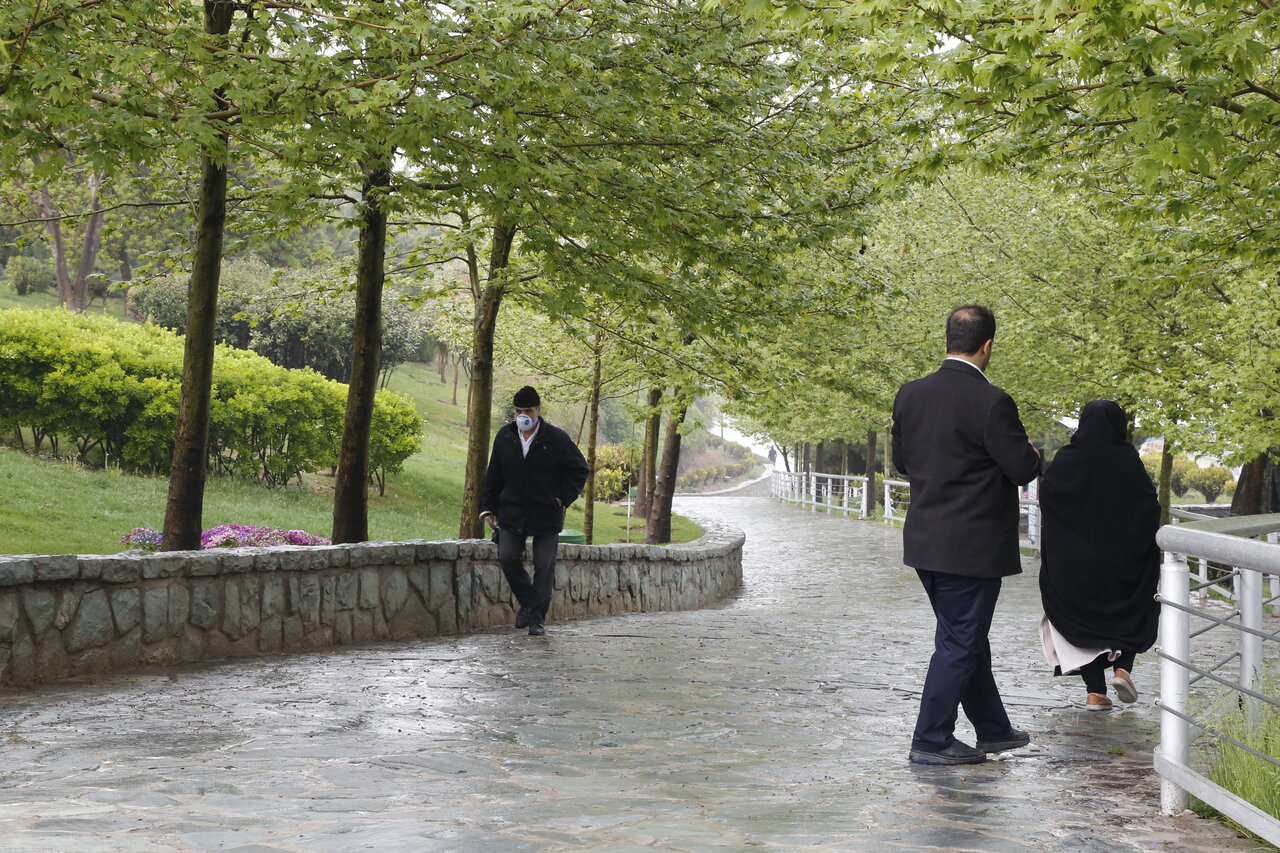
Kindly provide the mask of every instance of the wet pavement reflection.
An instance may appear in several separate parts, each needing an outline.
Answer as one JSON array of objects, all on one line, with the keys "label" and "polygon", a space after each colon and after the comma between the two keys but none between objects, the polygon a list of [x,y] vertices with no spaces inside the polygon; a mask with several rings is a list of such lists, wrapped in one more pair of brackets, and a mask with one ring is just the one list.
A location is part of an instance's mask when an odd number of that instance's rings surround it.
[{"label": "wet pavement reflection", "polygon": [[1134,672],[1143,696],[1135,706],[1105,714],[1083,712],[1080,681],[1049,676],[1038,649],[1035,562],[1005,584],[992,637],[998,676],[1015,724],[1033,733],[1033,745],[981,766],[922,768],[905,761],[918,692],[931,647],[932,618],[914,573],[901,567],[899,531],[781,506],[760,497],[680,498],[680,512],[735,524],[747,532],[743,592],[717,609],[550,623],[543,639],[508,631],[327,653],[227,662],[0,692],[0,851],[338,851],[741,850],[1206,851],[1267,849],[1210,820],[1160,817],[1150,751],[1159,726],[1153,704],[1156,658],[1144,655]]}]

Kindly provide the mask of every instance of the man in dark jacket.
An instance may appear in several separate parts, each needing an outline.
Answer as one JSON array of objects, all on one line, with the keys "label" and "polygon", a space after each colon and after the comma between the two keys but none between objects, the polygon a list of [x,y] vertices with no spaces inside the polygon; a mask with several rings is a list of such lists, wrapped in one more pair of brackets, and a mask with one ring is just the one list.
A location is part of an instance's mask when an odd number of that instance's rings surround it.
[{"label": "man in dark jacket", "polygon": [[[586,461],[567,433],[540,418],[540,397],[535,389],[527,385],[514,394],[515,421],[497,431],[480,500],[481,517],[493,529],[498,530],[499,563],[520,606],[514,627],[528,627],[530,636],[545,635],[544,623],[554,588],[556,550],[566,508],[578,497],[589,473]],[[522,561],[527,538],[532,537],[533,576],[532,583]]]},{"label": "man in dark jacket", "polygon": [[[1012,397],[990,383],[985,374],[995,334],[995,318],[989,309],[971,304],[955,309],[947,320],[947,358],[937,372],[901,386],[893,407],[892,450],[894,466],[911,481],[911,498],[903,532],[904,562],[917,570],[936,617],[935,647],[922,693],[920,710],[909,756],[912,762],[928,764],[969,764],[984,761],[986,754],[1027,745],[1030,736],[1012,727],[993,677],[988,637],[1002,577],[1021,572],[1018,544],[1018,488],[1039,474],[1042,458],[1027,437]],[[960,705],[975,728],[977,749],[953,737]]]}]

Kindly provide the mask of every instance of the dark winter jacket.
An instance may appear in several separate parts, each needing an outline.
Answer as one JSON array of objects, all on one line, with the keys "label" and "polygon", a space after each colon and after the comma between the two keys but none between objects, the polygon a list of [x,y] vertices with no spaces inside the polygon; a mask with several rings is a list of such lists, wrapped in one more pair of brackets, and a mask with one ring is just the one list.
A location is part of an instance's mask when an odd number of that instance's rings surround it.
[{"label": "dark winter jacket", "polygon": [[1019,505],[1017,487],[1031,481],[1040,472],[1041,458],[1029,443],[1012,397],[989,382],[975,366],[949,359],[934,373],[901,386],[893,407],[892,454],[894,467],[906,474],[911,486],[910,503],[903,530],[904,562],[914,568],[975,578],[997,578],[1021,572],[1018,541]]},{"label": "dark winter jacket", "polygon": [[525,535],[536,535],[559,532],[563,526],[564,510],[579,496],[588,475],[586,460],[566,432],[542,419],[527,456],[523,455],[521,440],[515,422],[502,427],[495,438],[480,500],[481,513],[495,513],[501,528]]}]

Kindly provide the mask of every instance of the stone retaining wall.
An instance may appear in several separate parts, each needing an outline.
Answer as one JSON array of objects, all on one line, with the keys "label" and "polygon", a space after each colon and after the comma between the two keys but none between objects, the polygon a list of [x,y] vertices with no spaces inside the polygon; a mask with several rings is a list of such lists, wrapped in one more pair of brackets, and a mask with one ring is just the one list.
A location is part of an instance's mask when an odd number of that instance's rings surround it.
[{"label": "stone retaining wall", "polygon": [[[497,562],[497,547],[486,540],[418,541],[328,546],[227,549],[169,553],[127,552],[118,555],[0,556],[0,686],[30,684],[68,676],[209,659],[427,637],[509,626],[513,619],[512,599]],[[708,606],[736,590],[741,584],[742,532],[712,526],[701,539],[682,545],[559,545],[556,586],[550,617],[554,620],[631,611],[678,610]]]}]

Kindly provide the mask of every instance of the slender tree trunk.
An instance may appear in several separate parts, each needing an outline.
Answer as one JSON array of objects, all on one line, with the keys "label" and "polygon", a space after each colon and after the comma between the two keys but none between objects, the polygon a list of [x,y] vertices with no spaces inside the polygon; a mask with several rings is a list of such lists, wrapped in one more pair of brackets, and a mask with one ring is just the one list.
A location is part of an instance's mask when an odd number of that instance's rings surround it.
[{"label": "slender tree trunk", "polygon": [[375,164],[368,170],[364,181],[356,276],[356,310],[352,347],[352,364],[338,467],[335,482],[332,540],[335,544],[368,541],[368,497],[370,441],[382,341],[382,298],[384,285],[387,226],[385,199],[391,184],[390,161]]},{"label": "slender tree trunk", "polygon": [[602,364],[603,334],[598,332],[596,336],[593,355],[593,371],[588,408],[588,419],[587,460],[589,471],[584,493],[584,519],[583,526],[584,540],[586,544],[593,544],[593,534],[597,443]]},{"label": "slender tree trunk", "polygon": [[457,406],[458,402],[458,395],[459,381],[461,368],[459,359],[454,361],[453,372],[453,381],[452,388],[451,405]]},{"label": "slender tree trunk", "polygon": [[[196,549],[200,546],[214,364],[216,311],[226,214],[227,169],[217,158],[225,158],[226,134],[220,134],[216,144],[220,150],[206,150],[202,157],[202,174],[197,219],[197,232],[189,285],[180,405],[170,473],[162,548],[167,551]],[[204,0],[205,32],[223,36],[230,31],[235,6],[223,0]]]},{"label": "slender tree trunk", "polygon": [[45,229],[50,238],[50,250],[54,264],[55,277],[60,301],[67,310],[78,311],[83,307],[75,304],[74,293],[68,267],[65,244],[57,209],[54,205],[47,187],[41,187],[37,206],[44,221]]},{"label": "slender tree trunk", "polygon": [[1171,484],[1174,457],[1170,442],[1166,438],[1162,452],[1157,487],[1158,498],[1160,509],[1159,525],[1164,526],[1170,522]]},{"label": "slender tree trunk", "polygon": [[[105,213],[95,212],[89,216],[86,223],[76,275],[72,287],[74,301],[81,311],[93,301],[88,289],[88,280],[94,269],[101,245],[101,237]],[[89,209],[96,210],[98,206],[98,194],[103,175],[94,171],[88,178],[89,198]]]},{"label": "slender tree trunk", "polygon": [[496,324],[505,288],[498,278],[508,265],[516,231],[514,227],[499,221],[494,227],[489,260],[487,281],[477,295],[474,307],[470,384],[468,396],[468,418],[469,426],[466,468],[459,531],[460,538],[483,538],[483,524],[478,517],[480,494],[487,466],[490,440],[494,372],[493,355]]},{"label": "slender tree trunk", "polygon": [[787,473],[791,473],[790,455],[786,445],[777,445],[779,452],[784,462],[784,469]]},{"label": "slender tree trunk", "polygon": [[812,448],[810,442],[803,442],[803,470],[807,473],[813,473],[815,470],[812,457]]},{"label": "slender tree trunk", "polygon": [[646,404],[650,413],[645,423],[645,431],[635,505],[633,508],[636,515],[647,519],[654,489],[657,463],[657,450],[660,437],[661,423],[661,413],[658,409],[663,393],[662,388],[649,388]]},{"label": "slender tree trunk", "polygon": [[874,429],[869,429],[867,435],[867,454],[865,475],[867,479],[867,499],[868,513],[873,515],[877,505],[878,496],[876,478],[877,447],[878,431]]},{"label": "slender tree trunk", "polygon": [[649,509],[645,543],[650,544],[661,544],[671,541],[671,512],[679,460],[681,440],[680,426],[684,422],[688,408],[687,404],[679,403],[669,419],[664,443],[662,459]]},{"label": "slender tree trunk", "polygon": [[[446,370],[449,358],[449,348],[446,342],[437,342],[437,356],[439,379],[442,385],[446,383]],[[454,404],[456,405],[456,393]]]}]

